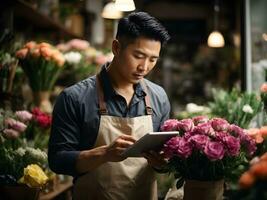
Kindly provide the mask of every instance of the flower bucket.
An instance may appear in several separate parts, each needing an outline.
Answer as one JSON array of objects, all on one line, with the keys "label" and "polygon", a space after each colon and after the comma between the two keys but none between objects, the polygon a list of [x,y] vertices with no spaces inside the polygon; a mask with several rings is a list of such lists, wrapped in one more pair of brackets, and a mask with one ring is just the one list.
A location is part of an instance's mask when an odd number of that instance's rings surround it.
[{"label": "flower bucket", "polygon": [[42,111],[46,113],[52,113],[52,106],[50,100],[50,91],[40,91],[36,92],[33,92],[34,102],[40,109]]},{"label": "flower bucket", "polygon": [[22,185],[18,185],[20,186],[0,186],[0,191],[1,195],[0,199],[9,200],[38,200],[39,198],[40,189],[38,188],[32,188]]},{"label": "flower bucket", "polygon": [[223,199],[224,185],[224,180],[222,179],[223,180],[213,181],[203,181],[191,180],[187,180],[185,181],[184,190],[184,196],[183,200],[221,200]]}]

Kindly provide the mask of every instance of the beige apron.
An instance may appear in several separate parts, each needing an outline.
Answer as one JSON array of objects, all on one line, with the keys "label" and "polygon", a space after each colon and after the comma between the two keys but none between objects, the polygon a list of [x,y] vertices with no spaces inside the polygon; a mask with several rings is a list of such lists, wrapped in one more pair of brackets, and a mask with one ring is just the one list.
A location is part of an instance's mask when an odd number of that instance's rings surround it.
[{"label": "beige apron", "polygon": [[[73,196],[75,200],[151,200],[157,200],[157,186],[155,174],[152,168],[148,166],[146,158],[128,158],[120,162],[111,162],[105,163],[92,171],[78,178],[75,184]],[[101,83],[97,75],[97,84],[101,117],[99,130],[95,145],[95,147],[104,145],[108,145],[116,139],[116,138],[122,134],[127,134],[132,136],[137,139],[143,136],[145,133],[153,131],[153,125],[151,116],[152,112],[150,105],[149,99],[147,94],[145,99],[147,115],[133,118],[124,118],[107,115],[107,111],[102,90]],[[143,87],[146,91],[146,87],[143,83]]]}]

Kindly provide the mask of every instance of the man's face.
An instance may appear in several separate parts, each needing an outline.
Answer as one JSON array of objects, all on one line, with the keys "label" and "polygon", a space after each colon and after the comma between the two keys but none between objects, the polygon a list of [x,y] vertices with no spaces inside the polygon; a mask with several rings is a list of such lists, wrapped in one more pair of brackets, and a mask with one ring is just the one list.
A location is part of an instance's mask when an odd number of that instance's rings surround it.
[{"label": "man's face", "polygon": [[161,43],[158,41],[153,40],[142,37],[141,37],[137,39],[132,43],[128,44],[124,49],[120,47],[117,53],[118,63],[117,70],[119,74],[118,74],[122,81],[130,83],[135,84],[137,83],[153,69],[159,57],[161,47]]}]

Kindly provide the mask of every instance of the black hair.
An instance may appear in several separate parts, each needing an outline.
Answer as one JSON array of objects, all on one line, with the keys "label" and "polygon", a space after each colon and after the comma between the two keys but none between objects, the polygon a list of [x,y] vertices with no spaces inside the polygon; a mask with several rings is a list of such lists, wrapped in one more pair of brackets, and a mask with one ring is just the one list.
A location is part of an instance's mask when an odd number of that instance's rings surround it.
[{"label": "black hair", "polygon": [[144,37],[146,38],[155,40],[160,42],[163,47],[166,43],[167,43],[170,38],[170,37],[167,31],[163,25],[155,18],[144,12],[134,12],[123,18],[119,20],[117,32],[116,37],[119,41],[122,40],[127,43],[126,45],[131,42],[132,42],[139,37]]}]

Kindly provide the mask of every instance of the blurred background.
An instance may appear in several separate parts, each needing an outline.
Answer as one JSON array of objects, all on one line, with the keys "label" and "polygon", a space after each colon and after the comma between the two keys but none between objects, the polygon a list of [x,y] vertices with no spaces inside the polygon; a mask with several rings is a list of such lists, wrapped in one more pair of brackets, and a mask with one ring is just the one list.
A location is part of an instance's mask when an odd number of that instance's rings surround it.
[{"label": "blurred background", "polygon": [[[259,87],[259,82],[265,79],[263,70],[267,64],[265,60],[267,39],[265,16],[266,1],[262,0],[249,1],[213,0],[135,0],[133,10],[119,11],[116,7],[114,1],[100,0],[15,0],[1,3],[1,48],[8,48],[12,56],[12,51],[28,41],[44,41],[55,45],[66,43],[72,39],[80,39],[88,41],[91,47],[105,53],[110,52],[111,42],[116,31],[116,26],[119,18],[133,11],[145,11],[159,19],[168,30],[171,36],[171,40],[162,53],[156,69],[147,77],[163,86],[166,90],[172,104],[172,113],[177,114],[188,102],[203,103],[211,98],[211,88],[219,88],[230,89],[235,86],[243,90],[251,91]],[[85,71],[77,78],[70,76],[66,68],[55,85],[67,86],[92,74]],[[17,97],[20,91],[15,91]],[[207,43],[210,36],[210,44]],[[100,61],[105,62],[103,57]],[[213,35],[216,30],[217,34]]]}]

